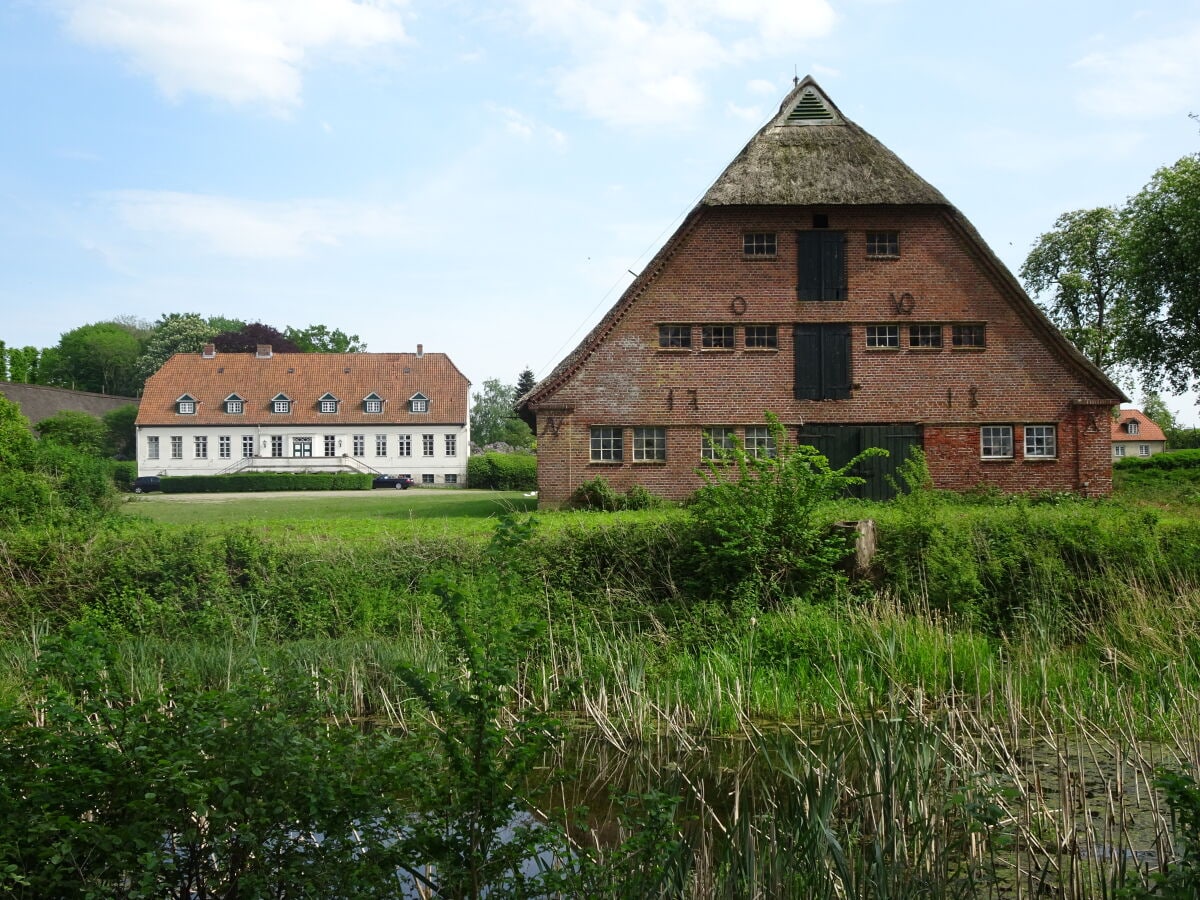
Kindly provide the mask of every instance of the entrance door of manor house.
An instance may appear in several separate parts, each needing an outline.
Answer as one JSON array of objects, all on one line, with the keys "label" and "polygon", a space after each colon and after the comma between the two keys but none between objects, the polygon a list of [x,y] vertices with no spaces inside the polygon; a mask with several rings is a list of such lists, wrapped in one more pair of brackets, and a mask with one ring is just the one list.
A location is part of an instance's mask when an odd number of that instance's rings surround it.
[{"label": "entrance door of manor house", "polygon": [[896,471],[908,456],[911,446],[923,446],[920,426],[912,424],[868,425],[823,425],[807,424],[800,427],[797,442],[802,445],[811,445],[828,458],[830,465],[835,468],[842,467],[865,448],[880,447],[888,451],[888,457],[875,457],[864,460],[856,468],[853,474],[866,479],[864,484],[851,489],[852,495],[866,499],[879,500],[892,498],[896,494],[887,477],[896,478]]},{"label": "entrance door of manor house", "polygon": [[293,457],[312,457],[313,454],[311,437],[298,437],[293,439]]}]

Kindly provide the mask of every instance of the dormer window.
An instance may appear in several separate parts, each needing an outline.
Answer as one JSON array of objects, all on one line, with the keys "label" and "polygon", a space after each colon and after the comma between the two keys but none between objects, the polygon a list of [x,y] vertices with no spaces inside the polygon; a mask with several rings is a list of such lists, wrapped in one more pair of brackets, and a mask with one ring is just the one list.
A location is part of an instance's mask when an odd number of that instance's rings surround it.
[{"label": "dormer window", "polygon": [[337,413],[340,401],[330,393],[327,393],[319,399],[318,403],[319,411],[324,414],[330,414]]},{"label": "dormer window", "polygon": [[429,399],[422,394],[419,393],[412,396],[409,401],[410,412],[417,413],[423,413],[428,412],[429,406]]},{"label": "dormer window", "polygon": [[224,401],[224,405],[226,414],[241,415],[244,411],[244,399],[235,394],[230,394]]},{"label": "dormer window", "polygon": [[177,413],[181,415],[194,415],[196,412],[197,403],[196,399],[190,395],[186,394],[178,398],[176,402]]},{"label": "dormer window", "polygon": [[384,400],[377,394],[373,392],[363,399],[363,412],[370,414],[379,414],[383,412],[383,408]]},{"label": "dormer window", "polygon": [[272,412],[278,414],[289,414],[291,409],[292,400],[281,392],[272,399]]},{"label": "dormer window", "polygon": [[1139,423],[1135,420],[1131,420],[1126,423],[1126,430],[1128,434],[1135,435],[1139,433]]}]

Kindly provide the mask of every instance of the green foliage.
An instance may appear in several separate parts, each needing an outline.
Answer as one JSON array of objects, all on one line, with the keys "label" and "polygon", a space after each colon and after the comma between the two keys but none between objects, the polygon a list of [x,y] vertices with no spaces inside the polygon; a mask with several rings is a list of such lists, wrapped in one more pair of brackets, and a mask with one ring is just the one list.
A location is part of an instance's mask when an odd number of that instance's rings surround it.
[{"label": "green foliage", "polygon": [[1153,383],[1163,378],[1178,393],[1200,378],[1200,266],[1195,265],[1200,256],[1200,155],[1191,155],[1157,171],[1150,183],[1125,206],[1126,234],[1122,250],[1127,268],[1133,304],[1126,339],[1144,376]]},{"label": "green foliage", "polygon": [[133,459],[136,454],[136,434],[135,423],[138,413],[138,407],[134,404],[129,404],[107,412],[102,416],[102,420],[108,431],[108,446],[113,455],[120,459]]},{"label": "green foliage", "polygon": [[1200,468],[1200,449],[1188,449],[1157,454],[1147,457],[1126,457],[1114,462],[1114,469],[1123,471],[1156,470],[1170,470]]},{"label": "green foliage", "polygon": [[283,335],[303,352],[343,353],[366,352],[368,346],[356,335],[348,335],[339,329],[329,330],[326,325],[314,324],[302,329],[286,327]]},{"label": "green foliage", "polygon": [[0,711],[0,735],[6,750],[0,757],[0,891],[13,898],[63,897],[186,898],[201,896],[397,896],[395,858],[406,812],[395,803],[401,748],[384,736],[328,726],[318,683],[260,672],[244,673],[228,691],[206,691],[186,684],[165,686],[138,698],[119,679],[120,668],[107,639],[78,629],[69,638],[44,642],[31,688],[42,698],[35,712],[9,706]]},{"label": "green foliage", "polygon": [[490,452],[482,454],[472,454],[467,460],[467,487],[496,490],[511,490],[532,491],[537,489],[537,457],[529,453],[509,453]]},{"label": "green foliage", "polygon": [[27,467],[36,447],[36,440],[31,432],[29,420],[22,414],[20,406],[0,393],[0,469],[23,469]]},{"label": "green foliage", "polygon": [[217,332],[217,328],[198,314],[192,313],[169,313],[162,316],[154,324],[153,330],[137,363],[138,374],[144,381],[160,369],[167,359],[176,353],[183,352],[199,353]]},{"label": "green foliage", "polygon": [[652,493],[640,484],[631,485],[624,494],[618,493],[602,475],[595,478],[582,482],[572,493],[566,506],[573,509],[610,512],[627,510],[631,511],[659,508],[666,505],[666,501]]},{"label": "green foliage", "polygon": [[114,322],[101,322],[79,327],[62,334],[58,344],[53,375],[56,382],[74,389],[126,396],[136,396],[145,381],[137,373],[137,362],[142,350],[141,340],[130,328]]},{"label": "green foliage", "polygon": [[373,475],[354,472],[336,472],[332,473],[236,473],[229,475],[193,476],[173,476],[162,479],[161,486],[164,493],[207,493],[240,492],[354,490],[372,489]]},{"label": "green foliage", "polygon": [[22,348],[11,348],[7,349],[8,363],[8,380],[15,383],[39,384],[39,364],[41,355],[38,349],[32,346],[27,346]]},{"label": "green foliage", "polygon": [[498,379],[487,379],[483,383],[481,392],[473,394],[470,416],[472,442],[480,446],[501,442],[517,447],[531,447],[535,438],[530,427],[515,414],[514,405],[517,398],[514,386],[504,384]]},{"label": "green foliage", "polygon": [[71,448],[88,455],[103,457],[111,454],[109,429],[98,417],[85,412],[69,410],[64,410],[39,422],[36,428],[43,440],[49,443]]},{"label": "green foliage", "polygon": [[776,448],[775,456],[752,456],[739,444],[702,472],[706,484],[695,494],[689,506],[696,589],[702,596],[745,596],[766,604],[789,595],[820,596],[837,580],[836,565],[850,551],[844,537],[831,531],[818,514],[819,507],[863,480],[849,474],[862,459],[887,453],[875,447],[861,453],[839,470],[831,468],[826,458],[810,446],[799,446],[790,441],[777,416],[766,415]]},{"label": "green foliage", "polygon": [[1022,266],[1020,274],[1028,290],[1035,295],[1050,295],[1045,307],[1050,318],[1089,360],[1102,368],[1125,362],[1120,345],[1129,305],[1121,252],[1122,220],[1117,210],[1103,207],[1066,213],[1056,220],[1053,230],[1040,236]]}]

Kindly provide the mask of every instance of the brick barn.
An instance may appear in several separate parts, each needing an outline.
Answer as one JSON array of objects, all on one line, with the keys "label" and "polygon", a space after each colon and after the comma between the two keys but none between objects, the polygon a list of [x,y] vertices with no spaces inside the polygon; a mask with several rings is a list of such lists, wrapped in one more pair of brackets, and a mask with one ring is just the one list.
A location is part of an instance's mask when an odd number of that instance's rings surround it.
[{"label": "brick barn", "polygon": [[520,400],[521,412],[537,420],[540,501],[561,504],[581,482],[601,476],[620,491],[638,483],[660,496],[683,499],[701,484],[697,471],[704,457],[738,437],[751,452],[771,453],[765,412],[777,415],[793,440],[818,447],[837,466],[867,446],[883,446],[891,456],[868,461],[864,496],[888,496],[887,478],[915,444],[923,447],[936,485],[961,491],[984,483],[1006,491],[1062,490],[1097,496],[1111,491],[1110,415],[1124,393],[1056,330],[960,212],[881,143],[844,116],[812,78],[804,78],[785,99],[777,116],[755,135],[603,319],[555,369]]}]

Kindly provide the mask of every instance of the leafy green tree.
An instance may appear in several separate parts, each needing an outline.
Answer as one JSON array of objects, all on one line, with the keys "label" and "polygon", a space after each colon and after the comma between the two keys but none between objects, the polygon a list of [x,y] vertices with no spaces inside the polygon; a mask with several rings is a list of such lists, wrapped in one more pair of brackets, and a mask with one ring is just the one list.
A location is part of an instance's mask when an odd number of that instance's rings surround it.
[{"label": "leafy green tree", "polygon": [[1173,430],[1178,427],[1175,416],[1160,395],[1154,391],[1147,391],[1141,401],[1141,411],[1165,431]]},{"label": "leafy green tree", "polygon": [[38,375],[40,354],[38,349],[32,346],[27,346],[22,348],[12,348],[8,349],[9,380],[15,383],[23,383],[36,384]]},{"label": "leafy green tree", "polygon": [[108,445],[117,459],[131,459],[135,458],[136,436],[135,422],[138,414],[138,406],[134,404],[129,404],[107,412],[103,415],[102,420],[108,433]]},{"label": "leafy green tree", "polygon": [[1180,158],[1174,165],[1160,169],[1142,191],[1129,200],[1124,210],[1126,229],[1122,251],[1127,269],[1132,302],[1127,334],[1131,354],[1144,378],[1153,383],[1164,381],[1180,394],[1200,379],[1200,154]]},{"label": "leafy green tree", "polygon": [[285,329],[284,336],[293,343],[303,352],[345,353],[365,352],[367,348],[358,335],[348,335],[339,329],[329,330],[326,325],[314,324],[302,329],[296,329],[290,326]]},{"label": "leafy green tree", "polygon": [[521,397],[528,393],[537,383],[536,377],[531,369],[527,367],[519,374],[515,391],[517,398]]},{"label": "leafy green tree", "polygon": [[252,322],[235,331],[229,331],[214,335],[211,341],[218,351],[228,353],[254,353],[259,345],[271,345],[273,352],[292,353],[301,352],[300,348],[282,333],[273,327],[260,322]]},{"label": "leafy green tree", "polygon": [[514,386],[504,384],[498,379],[488,379],[483,382],[483,391],[473,394],[473,401],[470,413],[471,435],[473,442],[480,445],[502,442],[518,447],[531,447],[533,442],[533,433],[529,426],[517,416],[514,410],[516,395]]},{"label": "leafy green tree", "polygon": [[0,381],[8,381],[8,355],[6,345],[4,341],[0,340]]},{"label": "leafy green tree", "polygon": [[192,352],[199,353],[214,335],[213,326],[197,313],[171,313],[165,314],[156,321],[153,331],[137,363],[138,374],[144,380],[155,374],[172,355],[181,352]]},{"label": "leafy green tree", "polygon": [[133,397],[141,387],[144,380],[137,376],[137,363],[142,351],[141,343],[136,335],[126,327],[112,322],[102,322],[79,327],[63,334],[58,344],[55,371],[56,380],[75,389]]},{"label": "leafy green tree", "polygon": [[103,457],[110,454],[109,430],[99,418],[85,412],[70,410],[64,410],[39,422],[35,428],[44,441],[62,446],[69,447],[89,455]]},{"label": "leafy green tree", "polygon": [[1110,369],[1125,362],[1121,341],[1128,314],[1129,305],[1121,247],[1122,218],[1115,209],[1104,207],[1065,213],[1057,219],[1053,230],[1040,236],[1022,266],[1020,275],[1031,294],[1044,298],[1042,303],[1049,317],[1089,360],[1101,368]]}]

